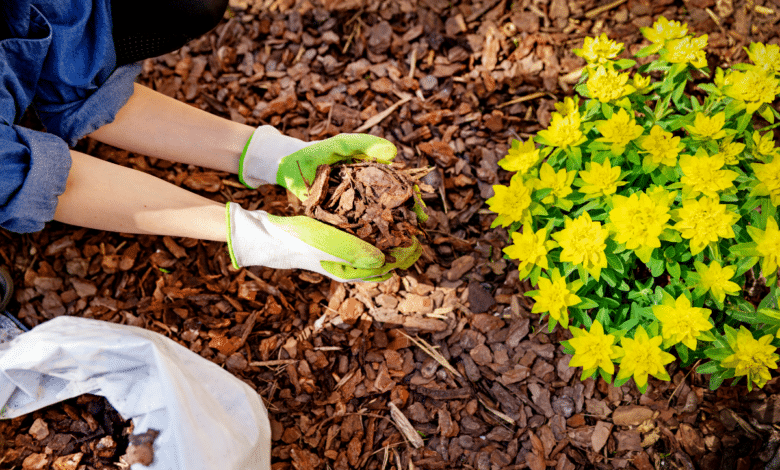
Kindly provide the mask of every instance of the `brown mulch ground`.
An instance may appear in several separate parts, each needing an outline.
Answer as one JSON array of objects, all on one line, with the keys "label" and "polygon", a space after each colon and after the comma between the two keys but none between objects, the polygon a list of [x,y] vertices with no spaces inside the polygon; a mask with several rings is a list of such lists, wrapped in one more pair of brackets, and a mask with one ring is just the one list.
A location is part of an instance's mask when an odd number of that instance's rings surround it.
[{"label": "brown mulch ground", "polygon": [[[514,136],[526,137],[547,125],[554,103],[570,92],[583,62],[572,53],[585,36],[606,33],[635,52],[643,41],[638,29],[661,15],[686,22],[696,34],[709,33],[710,67],[747,60],[742,47],[752,41],[777,42],[780,2],[719,0],[596,2],[486,0],[482,2],[326,0],[316,7],[304,0],[231,0],[231,12],[216,30],[177,52],[146,62],[141,82],[193,105],[251,125],[272,124],[287,134],[310,140],[358,130],[386,137],[399,147],[399,161],[411,167],[435,166],[427,181],[436,191],[425,198],[433,214],[424,227],[430,238],[420,261],[409,271],[381,284],[336,284],[313,273],[256,268],[233,270],[224,244],[185,239],[105,233],[52,223],[41,233],[21,235],[0,231],[0,262],[9,266],[19,287],[15,305],[23,322],[32,326],[59,315],[73,315],[139,326],[162,333],[247,381],[262,395],[273,421],[273,469],[545,469],[779,469],[780,382],[773,380],[763,390],[748,393],[743,385],[709,392],[706,376],[671,368],[672,382],[652,381],[644,396],[631,383],[617,389],[595,380],[580,381],[557,342],[567,334],[559,329],[549,336],[530,309],[514,265],[501,258],[506,233],[488,228],[494,217],[484,204],[493,184],[507,181],[507,174],[496,166]],[[79,149],[153,174],[220,201],[238,201],[246,208],[288,215],[297,210],[278,186],[246,191],[233,175],[173,164],[84,141]],[[21,420],[0,422],[1,468],[23,468],[22,460],[46,446]],[[40,424],[55,429],[56,411],[39,412]],[[85,456],[81,469],[102,468]]]}]

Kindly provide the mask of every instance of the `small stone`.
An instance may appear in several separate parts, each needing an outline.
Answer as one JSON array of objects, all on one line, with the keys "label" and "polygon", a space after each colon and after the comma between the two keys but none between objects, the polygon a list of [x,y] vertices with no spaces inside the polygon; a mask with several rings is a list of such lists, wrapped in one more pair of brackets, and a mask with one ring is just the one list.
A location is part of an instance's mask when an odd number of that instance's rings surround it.
[{"label": "small stone", "polygon": [[37,418],[33,423],[30,428],[29,433],[34,439],[40,441],[48,437],[50,433],[47,424],[41,418]]}]

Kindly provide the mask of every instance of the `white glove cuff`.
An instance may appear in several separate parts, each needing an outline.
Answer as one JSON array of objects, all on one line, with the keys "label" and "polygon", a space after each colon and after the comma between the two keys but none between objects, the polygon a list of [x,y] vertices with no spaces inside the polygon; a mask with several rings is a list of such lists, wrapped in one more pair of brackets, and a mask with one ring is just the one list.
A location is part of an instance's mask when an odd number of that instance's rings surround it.
[{"label": "white glove cuff", "polygon": [[277,174],[280,162],[283,158],[304,148],[311,144],[292,137],[286,136],[270,125],[264,125],[257,128],[246,145],[239,164],[239,178],[243,184],[251,188],[255,188],[263,184],[277,184]]}]

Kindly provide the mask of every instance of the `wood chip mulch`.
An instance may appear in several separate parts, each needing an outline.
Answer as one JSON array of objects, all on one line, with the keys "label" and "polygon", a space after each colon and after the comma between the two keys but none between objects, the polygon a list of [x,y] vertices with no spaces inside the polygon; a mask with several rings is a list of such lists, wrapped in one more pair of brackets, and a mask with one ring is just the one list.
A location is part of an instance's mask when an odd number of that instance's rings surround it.
[{"label": "wood chip mulch", "polygon": [[[779,2],[730,0],[578,2],[550,1],[338,0],[231,0],[230,11],[217,29],[176,52],[145,62],[140,82],[200,108],[251,125],[271,124],[286,133],[309,141],[345,132],[366,132],[385,137],[399,147],[398,162],[409,168],[434,168],[424,181],[433,191],[423,195],[431,217],[422,227],[429,237],[420,260],[409,270],[381,284],[338,284],[308,272],[254,268],[233,270],[224,244],[186,239],[107,233],[50,223],[44,231],[26,236],[0,231],[0,262],[10,267],[19,289],[12,307],[29,327],[60,315],[72,315],[138,326],[161,333],[242,378],[262,395],[272,419],[273,470],[350,469],[671,469],[779,469],[780,382],[775,378],[762,390],[748,393],[742,385],[709,392],[706,376],[671,367],[672,382],[652,381],[644,396],[631,383],[616,389],[599,380],[581,381],[558,344],[568,333],[559,329],[550,335],[531,311],[515,266],[501,257],[507,233],[489,228],[494,216],[484,206],[494,184],[508,182],[508,174],[497,166],[513,137],[528,137],[548,124],[554,103],[571,93],[583,62],[572,53],[585,36],[606,33],[634,52],[643,44],[639,29],[659,17],[687,22],[692,32],[709,34],[710,67],[747,60],[743,47],[753,41],[778,43]],[[165,162],[84,140],[78,149],[154,175],[215,199],[288,216],[299,210],[278,186],[246,190],[233,175]],[[67,409],[0,423],[0,457],[3,468],[53,468],[53,453],[44,466],[27,459],[45,449],[40,429],[80,438],[73,430],[60,431],[56,422]],[[101,461],[85,455],[74,470],[103,469]],[[89,427],[89,407],[74,414]],[[68,451],[82,453],[87,441]]]}]

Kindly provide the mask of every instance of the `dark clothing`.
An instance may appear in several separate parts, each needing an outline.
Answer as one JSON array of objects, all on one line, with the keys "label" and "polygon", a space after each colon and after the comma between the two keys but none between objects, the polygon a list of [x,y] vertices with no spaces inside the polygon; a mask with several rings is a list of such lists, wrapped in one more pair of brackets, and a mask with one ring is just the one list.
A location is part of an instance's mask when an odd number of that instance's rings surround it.
[{"label": "dark clothing", "polygon": [[201,36],[215,27],[223,16],[228,4],[228,0],[111,0],[113,24],[113,34],[118,66],[161,55],[178,49],[190,40]]}]

